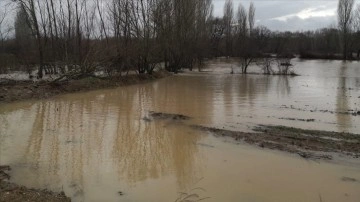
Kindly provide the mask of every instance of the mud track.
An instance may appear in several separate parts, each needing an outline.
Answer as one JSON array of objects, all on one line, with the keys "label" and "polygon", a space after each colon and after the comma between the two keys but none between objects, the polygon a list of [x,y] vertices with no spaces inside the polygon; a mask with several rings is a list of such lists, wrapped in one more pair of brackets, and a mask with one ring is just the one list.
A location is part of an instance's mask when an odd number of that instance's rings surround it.
[{"label": "mud track", "polygon": [[[190,125],[188,126],[200,131],[209,133],[217,137],[228,137],[232,138],[236,141],[245,143],[263,148],[282,151],[296,154],[307,159],[317,159],[332,160],[334,154],[354,158],[360,158],[360,135],[348,133],[343,133],[323,131],[313,130],[307,130],[282,126],[276,126],[260,125],[254,128],[252,132],[234,131],[198,125]],[[176,121],[181,124],[188,125],[187,122],[180,122],[177,120],[188,120],[191,118],[183,115],[182,115],[150,112],[150,116],[154,121],[161,120]]]},{"label": "mud track", "polygon": [[194,128],[199,130],[208,132],[218,137],[230,137],[237,141],[244,142],[248,144],[270,149],[288,152],[297,154],[306,159],[320,159],[333,160],[333,153],[354,158],[360,158],[360,135],[353,134],[311,130],[306,130],[281,126],[263,126],[254,127],[254,133],[250,133],[238,131],[233,131],[201,126],[191,126]]}]

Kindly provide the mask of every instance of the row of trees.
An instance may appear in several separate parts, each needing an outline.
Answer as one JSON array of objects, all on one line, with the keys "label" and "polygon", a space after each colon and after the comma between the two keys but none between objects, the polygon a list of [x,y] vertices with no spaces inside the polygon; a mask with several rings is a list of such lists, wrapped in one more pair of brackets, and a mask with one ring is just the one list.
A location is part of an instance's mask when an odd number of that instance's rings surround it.
[{"label": "row of trees", "polygon": [[[140,73],[152,73],[157,66],[164,66],[168,71],[176,72],[183,68],[193,69],[195,66],[201,68],[205,58],[224,56],[240,58],[240,65],[243,73],[247,73],[248,66],[257,58],[266,57],[269,52],[285,57],[295,54],[306,56],[315,53],[325,55],[333,55],[343,52],[344,59],[348,59],[349,53],[354,51],[357,47],[360,31],[360,6],[354,10],[354,0],[339,0],[338,13],[338,26],[313,31],[301,32],[272,32],[264,26],[255,26],[255,7],[252,2],[247,10],[241,3],[235,9],[232,0],[226,0],[224,8],[224,16],[220,18],[213,17],[213,6],[211,0],[99,0],[12,0],[0,10],[0,57],[15,58],[21,63],[17,66],[26,67],[30,72],[34,66],[38,67],[38,77],[42,79],[43,73],[58,73],[77,72],[83,74],[91,74],[96,70],[100,68],[110,75],[133,71]],[[3,26],[9,10],[4,8],[16,8],[16,16],[13,26]],[[13,28],[15,34],[9,34],[9,27]],[[0,71],[2,66],[8,67],[9,63],[0,65]]]},{"label": "row of trees", "polygon": [[339,0],[337,12],[338,14],[338,25],[334,25],[327,28],[323,28],[314,31],[280,32],[272,32],[264,26],[254,26],[255,8],[252,2],[247,12],[240,2],[235,13],[232,0],[226,0],[224,8],[223,27],[224,25],[224,45],[222,55],[228,56],[239,57],[241,61],[242,72],[246,74],[248,65],[256,58],[259,57],[265,58],[267,54],[263,53],[274,53],[281,57],[290,57],[297,54],[305,58],[328,58],[330,59],[339,58],[339,53],[342,53],[343,60],[352,59],[352,52],[357,52],[359,58],[360,50],[360,3],[355,10],[354,0]]},{"label": "row of trees", "polygon": [[75,70],[85,74],[94,72],[97,67],[102,66],[108,74],[127,72],[135,69],[138,73],[152,73],[156,65],[163,64],[170,71],[176,72],[181,68],[192,68],[196,64],[202,64],[205,56],[210,37],[210,23],[212,19],[212,0],[184,0],[180,1],[174,0],[63,0],[13,0],[17,7],[17,13],[14,27],[15,31],[15,46],[12,51],[25,64],[35,64],[39,65],[38,77],[43,77],[43,71],[53,73]]}]

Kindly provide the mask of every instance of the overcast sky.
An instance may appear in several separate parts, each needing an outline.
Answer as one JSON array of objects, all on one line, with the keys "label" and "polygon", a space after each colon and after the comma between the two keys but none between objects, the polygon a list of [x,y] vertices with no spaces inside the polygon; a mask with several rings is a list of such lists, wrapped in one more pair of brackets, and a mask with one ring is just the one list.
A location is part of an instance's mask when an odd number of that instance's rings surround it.
[{"label": "overcast sky", "polygon": [[[285,31],[286,30],[292,31],[301,30],[312,30],[332,25],[336,25],[337,21],[336,13],[338,0],[283,0],[279,1],[263,0],[252,0],[256,7],[256,15],[257,25],[264,25],[273,30]],[[222,16],[225,0],[213,0],[214,8],[214,14],[217,16]],[[240,1],[247,9],[251,1],[249,0],[234,0],[235,14]],[[357,4],[360,0],[355,0]]]},{"label": "overcast sky", "polygon": [[[331,25],[336,26],[337,20],[336,12],[337,8],[338,0],[282,0],[278,1],[266,0],[252,0],[256,7],[256,25],[264,25],[274,31],[276,30],[283,31],[312,30],[329,26]],[[214,16],[222,16],[225,0],[213,0],[214,8]],[[235,13],[240,2],[248,9],[251,0],[233,0],[234,3]],[[0,0],[0,9],[3,9],[1,4],[9,0]],[[355,0],[356,4],[360,2],[360,0]]]}]

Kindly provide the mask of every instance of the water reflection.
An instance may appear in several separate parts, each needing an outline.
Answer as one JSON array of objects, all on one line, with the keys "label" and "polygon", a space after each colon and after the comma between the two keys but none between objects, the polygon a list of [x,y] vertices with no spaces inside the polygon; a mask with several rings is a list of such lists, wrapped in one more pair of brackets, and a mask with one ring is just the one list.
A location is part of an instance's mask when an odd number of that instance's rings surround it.
[{"label": "water reflection", "polygon": [[349,98],[348,90],[349,88],[347,84],[347,79],[346,75],[347,75],[348,64],[344,61],[343,63],[339,69],[339,74],[337,90],[336,101],[336,107],[338,127],[340,131],[348,132],[347,128],[351,127],[351,117],[348,115],[342,113],[344,112],[352,112],[348,110],[350,110],[349,101],[348,96]]},{"label": "water reflection", "polygon": [[[37,102],[30,106],[24,106],[21,110],[2,113],[1,118],[5,124],[1,126],[1,138],[5,140],[5,144],[25,146],[14,149],[0,147],[7,150],[0,152],[1,159],[9,163],[20,172],[26,173],[26,179],[20,174],[15,178],[23,184],[32,186],[49,187],[50,182],[54,185],[59,185],[64,183],[68,186],[74,197],[83,197],[84,188],[96,184],[96,180],[105,172],[115,168],[113,177],[124,183],[124,179],[129,186],[148,179],[156,179],[174,173],[180,188],[185,189],[197,178],[196,173],[201,173],[201,155],[197,155],[198,151],[196,143],[201,139],[200,135],[185,127],[179,131],[179,126],[164,122],[146,122],[141,119],[147,115],[147,106],[155,104],[155,100],[150,99],[149,93],[154,90],[151,85],[138,88],[120,89],[114,92],[110,91],[103,93],[90,93],[77,97],[67,96],[63,98],[50,101]],[[26,133],[10,122],[17,117],[18,122],[22,123],[24,127],[28,129]],[[16,156],[9,155],[15,150]],[[91,179],[85,176],[91,174]],[[31,174],[28,172],[31,167]]]},{"label": "water reflection", "polygon": [[277,84],[277,92],[283,96],[289,96],[291,93],[291,89],[289,79],[292,79],[287,76],[278,76],[277,81],[278,79]]}]

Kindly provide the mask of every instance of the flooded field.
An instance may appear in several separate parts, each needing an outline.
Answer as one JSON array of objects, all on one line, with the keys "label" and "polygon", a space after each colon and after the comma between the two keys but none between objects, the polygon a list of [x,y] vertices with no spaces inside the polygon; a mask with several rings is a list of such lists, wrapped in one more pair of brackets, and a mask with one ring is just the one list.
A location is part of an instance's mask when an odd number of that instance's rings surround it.
[{"label": "flooded field", "polygon": [[[264,149],[237,143],[229,139],[217,138],[187,126],[194,124],[232,130],[248,131],[260,124],[280,125],[308,129],[355,133],[360,135],[360,62],[344,63],[337,61],[324,61],[318,60],[308,61],[294,60],[295,72],[301,75],[296,77],[230,74],[231,67],[236,68],[236,62],[220,59],[209,62],[204,72],[185,73],[150,83],[112,89],[64,95],[41,101],[29,101],[0,105],[0,165],[10,165],[13,169],[11,173],[13,182],[35,188],[46,188],[56,191],[63,191],[75,201],[174,201],[204,199],[204,201],[243,201],[247,202],[270,201],[315,201],[334,202],[341,201],[358,202],[360,198],[360,160],[354,159],[344,162],[309,161],[292,154]],[[165,120],[154,121],[149,118],[149,111],[187,115],[193,118],[182,122]],[[250,71],[258,72],[256,67],[250,67]]]}]

